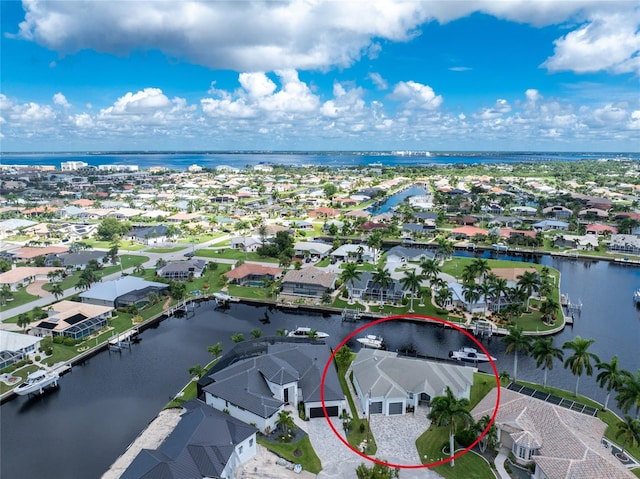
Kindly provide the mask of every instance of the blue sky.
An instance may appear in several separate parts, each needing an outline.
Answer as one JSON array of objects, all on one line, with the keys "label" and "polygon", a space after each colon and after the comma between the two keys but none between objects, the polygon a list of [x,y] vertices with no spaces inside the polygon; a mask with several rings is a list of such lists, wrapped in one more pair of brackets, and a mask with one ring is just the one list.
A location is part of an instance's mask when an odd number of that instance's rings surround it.
[{"label": "blue sky", "polygon": [[2,151],[176,150],[473,150],[640,151],[640,7],[635,1],[555,0],[332,1],[246,2],[72,1],[2,1],[1,6],[0,146]]}]

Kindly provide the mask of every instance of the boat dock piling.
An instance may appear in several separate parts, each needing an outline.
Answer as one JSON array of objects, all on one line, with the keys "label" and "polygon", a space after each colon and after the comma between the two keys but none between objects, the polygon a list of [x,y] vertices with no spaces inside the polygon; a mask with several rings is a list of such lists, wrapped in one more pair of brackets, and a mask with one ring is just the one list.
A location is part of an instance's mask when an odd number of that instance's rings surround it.
[{"label": "boat dock piling", "polygon": [[121,351],[125,348],[131,349],[131,345],[134,337],[138,334],[138,329],[132,329],[117,335],[108,341],[108,347],[109,351]]},{"label": "boat dock piling", "polygon": [[344,308],[342,311],[342,321],[355,321],[361,318],[361,312],[359,308],[354,308],[352,309],[348,308]]}]

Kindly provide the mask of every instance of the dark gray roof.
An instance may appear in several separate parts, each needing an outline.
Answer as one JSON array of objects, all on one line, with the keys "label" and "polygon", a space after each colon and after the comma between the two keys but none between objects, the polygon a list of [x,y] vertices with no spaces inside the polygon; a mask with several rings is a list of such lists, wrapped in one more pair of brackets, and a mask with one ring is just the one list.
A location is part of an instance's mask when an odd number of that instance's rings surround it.
[{"label": "dark gray roof", "polygon": [[206,261],[201,259],[189,259],[191,260],[170,261],[159,270],[163,273],[176,272],[185,272],[196,271],[200,272],[204,269],[206,265]]},{"label": "dark gray roof", "polygon": [[77,253],[66,253],[51,255],[47,257],[46,263],[47,265],[52,264],[58,259],[64,267],[71,266],[87,265],[92,259],[99,260],[103,259],[106,253],[99,251],[82,251]]},{"label": "dark gray roof", "polygon": [[[265,419],[276,413],[283,403],[274,397],[266,381],[281,385],[297,381],[303,392],[305,402],[319,402],[323,370],[331,354],[328,346],[321,344],[297,343],[280,343],[269,345],[266,354],[241,360],[210,376],[215,381],[205,387],[204,391],[226,400]],[[324,398],[328,401],[339,400],[344,398],[334,366],[328,370],[325,380]]]},{"label": "dark gray roof", "polygon": [[140,238],[147,238],[162,237],[166,236],[167,231],[168,227],[164,225],[156,225],[154,226],[134,226],[127,236],[134,236]]},{"label": "dark gray roof", "polygon": [[256,428],[215,409],[199,400],[191,400],[183,405],[186,411],[175,429],[164,441],[157,450],[142,450],[122,475],[120,479],[189,479],[206,477],[213,478],[220,477],[237,444],[245,440],[256,432]]}]

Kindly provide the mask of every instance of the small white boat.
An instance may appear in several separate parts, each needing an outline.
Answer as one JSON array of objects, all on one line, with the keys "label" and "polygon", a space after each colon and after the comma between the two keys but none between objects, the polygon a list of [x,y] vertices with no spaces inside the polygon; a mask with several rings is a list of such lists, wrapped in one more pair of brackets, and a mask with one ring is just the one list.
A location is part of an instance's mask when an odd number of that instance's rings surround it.
[{"label": "small white boat", "polygon": [[229,295],[223,292],[217,292],[212,295],[215,302],[219,305],[225,304],[231,301],[232,297]]},{"label": "small white boat", "polygon": [[640,306],[640,288],[636,290],[633,295],[633,299],[635,304]]},{"label": "small white boat", "polygon": [[449,357],[460,361],[477,363],[478,362],[488,362],[490,359],[494,361],[497,359],[491,355],[489,360],[489,357],[483,353],[476,350],[476,349],[468,347],[463,347],[456,351],[449,351]]},{"label": "small white boat", "polygon": [[309,338],[311,335],[311,331],[315,331],[315,335],[313,337],[317,339],[323,339],[329,337],[327,333],[315,330],[309,327],[299,327],[294,330],[289,332],[288,332],[287,336],[297,338]]},{"label": "small white boat", "polygon": [[21,384],[15,388],[14,392],[19,395],[26,395],[34,393],[42,393],[45,387],[50,386],[56,386],[60,375],[56,372],[49,372],[41,369],[28,375],[26,380]]},{"label": "small white boat", "polygon": [[379,336],[373,335],[366,335],[365,337],[357,338],[357,341],[365,347],[375,348],[376,349],[380,349],[384,347],[383,338]]}]

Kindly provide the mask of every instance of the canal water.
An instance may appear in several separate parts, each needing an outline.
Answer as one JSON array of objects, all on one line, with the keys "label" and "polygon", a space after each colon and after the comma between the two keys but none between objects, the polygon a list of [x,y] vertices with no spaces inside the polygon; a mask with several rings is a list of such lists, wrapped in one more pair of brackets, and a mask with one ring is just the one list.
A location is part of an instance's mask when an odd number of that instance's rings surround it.
[{"label": "canal water", "polygon": [[376,206],[368,207],[368,211],[375,215],[392,211],[398,205],[411,196],[420,196],[428,194],[425,189],[417,186],[412,186],[387,198],[384,202]]},{"label": "canal water", "polygon": [[[0,411],[0,477],[7,479],[46,477],[81,479],[99,478],[102,474],[189,379],[188,370],[193,365],[207,363],[211,358],[206,348],[220,341],[227,352],[233,345],[229,338],[236,332],[243,332],[248,339],[251,329],[260,328],[264,335],[274,335],[279,328],[294,329],[298,326],[309,326],[330,334],[328,341],[333,347],[366,322],[345,323],[336,315],[286,313],[262,307],[234,305],[226,311],[216,310],[213,303],[202,303],[190,317],[164,319],[158,326],[141,332],[142,341],[121,353],[103,352],[89,359],[61,378],[59,387],[39,398],[18,397],[2,405]],[[558,346],[576,336],[597,339],[591,350],[608,362],[615,353],[619,358],[621,367],[634,371],[640,367],[640,312],[632,303],[632,293],[640,284],[640,269],[607,263],[564,260],[545,257],[538,260],[562,271],[561,289],[573,300],[583,302],[583,309],[575,324],[554,337]],[[446,357],[449,351],[471,343],[465,336],[453,330],[430,325],[391,321],[375,325],[366,332],[383,335],[390,349],[414,349],[418,354]],[[494,337],[486,346],[497,359],[497,369],[512,372],[513,357],[504,355],[504,343]],[[576,380],[559,362],[549,374],[550,385],[572,389]],[[518,378],[542,382],[542,375],[531,358],[520,357]],[[596,385],[594,377],[582,377],[579,391],[603,402],[606,394]],[[359,343],[351,341],[354,350]]]}]

